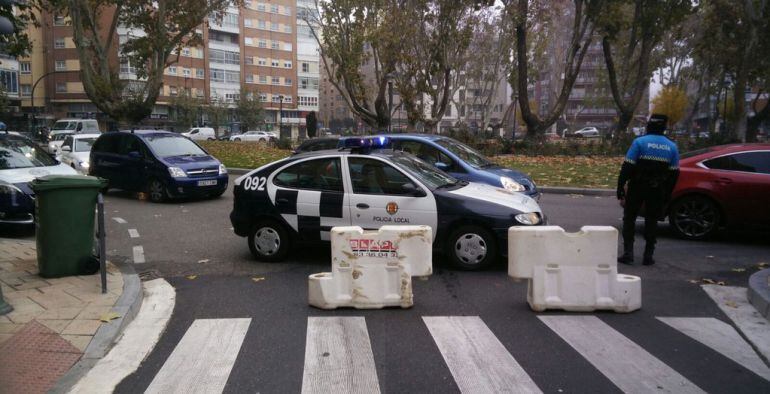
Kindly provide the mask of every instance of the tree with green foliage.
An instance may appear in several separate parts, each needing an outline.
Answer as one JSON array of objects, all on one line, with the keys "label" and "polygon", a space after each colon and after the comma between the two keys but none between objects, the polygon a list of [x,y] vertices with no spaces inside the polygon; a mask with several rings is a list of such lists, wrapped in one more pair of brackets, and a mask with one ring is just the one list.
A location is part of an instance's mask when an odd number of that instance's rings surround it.
[{"label": "tree with green foliage", "polygon": [[[80,78],[87,96],[99,110],[119,122],[138,123],[151,113],[162,86],[164,69],[176,62],[183,47],[195,46],[201,44],[201,35],[196,31],[209,16],[220,20],[228,5],[242,5],[242,0],[38,0],[42,8],[58,15],[70,16],[74,40],[80,62]],[[120,78],[119,69],[121,62],[128,62],[135,68],[138,79],[129,81]],[[118,26],[129,29],[129,34],[119,37]],[[117,53],[120,61],[115,60]]]},{"label": "tree with green foliage", "polygon": [[666,1],[648,0],[600,0],[602,12],[596,14],[595,20],[597,31],[600,35],[611,93],[618,113],[618,120],[615,126],[616,130],[623,131],[627,129],[639,107],[645,104],[640,101],[648,91],[650,79],[654,70],[659,68],[654,51],[659,50],[666,33],[682,22],[693,12],[694,3],[690,0],[670,0]]},{"label": "tree with green foliage", "polygon": [[186,90],[177,96],[171,98],[169,105],[171,118],[175,121],[176,125],[186,129],[195,125],[198,121],[199,116],[201,112],[202,102],[200,99],[192,97],[192,95]]},{"label": "tree with green foliage", "polygon": [[0,17],[8,19],[14,28],[14,34],[4,34],[0,35],[0,52],[16,57],[27,55],[32,46],[28,33],[28,27],[37,26],[38,22],[34,10],[34,4],[24,1],[19,1],[12,4],[4,4],[0,5]]},{"label": "tree with green foliage", "polygon": [[257,93],[242,88],[236,104],[235,112],[241,124],[241,128],[243,131],[256,130],[260,124],[264,124],[264,113],[263,108]]},{"label": "tree with green foliage", "polygon": [[317,131],[317,119],[315,111],[310,111],[306,116],[306,124],[307,136],[310,138],[315,138]]}]

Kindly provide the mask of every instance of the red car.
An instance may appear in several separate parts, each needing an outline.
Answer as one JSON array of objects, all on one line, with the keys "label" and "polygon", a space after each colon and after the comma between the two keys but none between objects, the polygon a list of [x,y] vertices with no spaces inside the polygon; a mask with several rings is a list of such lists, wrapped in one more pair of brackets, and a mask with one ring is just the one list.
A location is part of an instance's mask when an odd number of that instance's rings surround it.
[{"label": "red car", "polygon": [[685,239],[704,239],[714,234],[720,227],[727,226],[733,228],[770,229],[770,144],[766,143],[756,144],[736,144],[712,147],[682,154],[680,162],[680,176],[673,192],[668,211],[669,222],[676,233]]}]

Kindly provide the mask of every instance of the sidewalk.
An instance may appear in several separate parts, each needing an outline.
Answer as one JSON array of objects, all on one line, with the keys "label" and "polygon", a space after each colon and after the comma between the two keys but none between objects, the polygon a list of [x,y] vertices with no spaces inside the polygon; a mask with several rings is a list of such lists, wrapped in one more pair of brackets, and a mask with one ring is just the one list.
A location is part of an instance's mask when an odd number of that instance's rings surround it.
[{"label": "sidewalk", "polygon": [[[124,274],[114,265],[108,263],[107,282],[107,293],[101,294],[100,274],[50,279],[41,278],[37,273],[36,246],[33,241],[6,239],[0,238],[0,284],[6,301],[15,309],[11,312],[0,317],[0,382],[3,382],[1,392],[44,393],[54,388],[63,376],[90,352],[102,356],[130,317],[131,305],[136,304],[136,299],[128,300],[124,297]],[[125,289],[133,293],[134,282],[139,287],[138,279],[134,274]],[[128,301],[129,307],[123,307]]]}]

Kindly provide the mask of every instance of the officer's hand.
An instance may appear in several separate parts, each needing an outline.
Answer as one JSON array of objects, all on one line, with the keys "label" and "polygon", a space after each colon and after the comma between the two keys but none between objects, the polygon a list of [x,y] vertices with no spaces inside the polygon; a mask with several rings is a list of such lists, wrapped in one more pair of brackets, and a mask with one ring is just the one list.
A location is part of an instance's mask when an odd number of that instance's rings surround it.
[{"label": "officer's hand", "polygon": [[625,192],[624,188],[618,188],[616,191],[617,199],[619,200],[623,200],[625,197]]}]

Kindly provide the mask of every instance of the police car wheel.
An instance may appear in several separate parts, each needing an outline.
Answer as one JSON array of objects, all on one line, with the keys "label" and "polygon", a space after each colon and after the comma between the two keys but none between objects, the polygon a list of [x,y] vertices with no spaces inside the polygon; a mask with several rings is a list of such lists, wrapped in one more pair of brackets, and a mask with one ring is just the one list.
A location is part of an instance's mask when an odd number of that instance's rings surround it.
[{"label": "police car wheel", "polygon": [[467,225],[459,228],[451,233],[447,241],[447,253],[450,260],[455,267],[465,270],[480,270],[489,267],[495,260],[497,256],[497,248],[492,234],[482,227],[471,225]]},{"label": "police car wheel", "polygon": [[250,251],[257,260],[270,262],[279,261],[284,259],[288,253],[290,240],[288,234],[282,225],[272,220],[266,220],[258,223],[254,226],[254,230],[248,237]]}]

